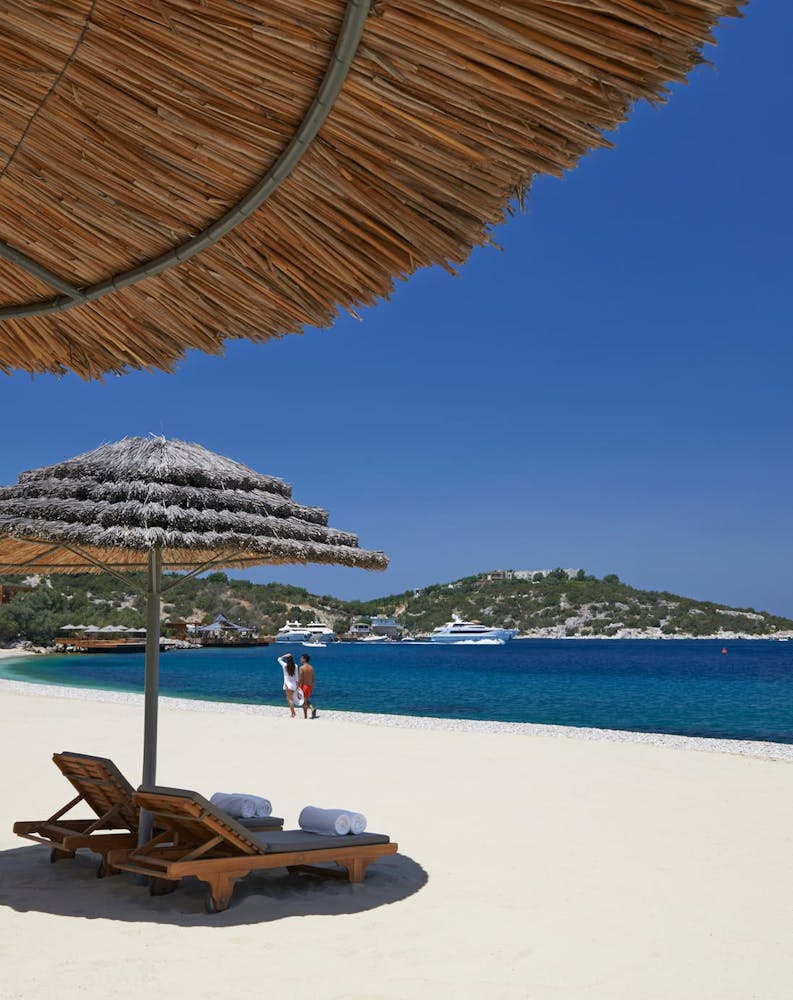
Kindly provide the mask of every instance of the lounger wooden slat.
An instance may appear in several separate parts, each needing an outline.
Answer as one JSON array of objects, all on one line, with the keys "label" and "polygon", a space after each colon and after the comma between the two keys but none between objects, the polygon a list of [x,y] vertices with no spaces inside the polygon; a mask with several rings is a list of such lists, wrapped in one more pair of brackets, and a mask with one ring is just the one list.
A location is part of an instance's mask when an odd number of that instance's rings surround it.
[{"label": "lounger wooden slat", "polygon": [[64,836],[84,835],[94,825],[89,822],[83,821],[77,821],[79,825],[74,827],[48,823],[40,826],[39,830],[53,836]]},{"label": "lounger wooden slat", "polygon": [[108,857],[109,868],[151,876],[158,881],[151,887],[154,895],[167,890],[167,883],[176,883],[185,876],[196,877],[208,886],[207,908],[211,913],[223,910],[229,905],[235,881],[255,871],[280,868],[346,877],[353,882],[363,881],[368,864],[383,856],[396,853],[399,846],[384,835],[368,833],[338,837],[327,837],[299,830],[253,833],[197,793],[187,790],[153,786],[140,789],[134,796],[135,803],[153,814],[155,826],[163,833],[137,849],[112,851]]},{"label": "lounger wooden slat", "polygon": [[68,827],[63,827],[58,824],[54,824],[49,821],[17,821],[14,825],[14,832],[29,832],[37,829],[42,830],[67,830],[71,833],[83,833],[88,829],[93,826],[93,821],[88,819],[80,820],[68,820]]}]

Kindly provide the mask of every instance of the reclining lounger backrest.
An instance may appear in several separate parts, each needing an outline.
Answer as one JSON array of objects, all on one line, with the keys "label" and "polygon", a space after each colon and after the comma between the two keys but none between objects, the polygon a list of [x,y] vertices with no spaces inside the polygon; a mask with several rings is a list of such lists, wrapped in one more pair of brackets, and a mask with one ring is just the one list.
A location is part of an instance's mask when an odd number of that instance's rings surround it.
[{"label": "reclining lounger backrest", "polygon": [[127,828],[133,831],[137,830],[139,822],[139,811],[133,802],[134,789],[112,761],[106,758],[70,752],[53,754],[53,761],[94,812],[100,817],[112,811],[112,815],[104,825],[108,828]]},{"label": "reclining lounger backrest", "polygon": [[266,846],[234,818],[195,791],[159,786],[141,786],[134,796],[134,803],[153,814],[155,827],[178,835],[181,843],[203,844],[212,834],[223,839],[214,850],[244,856],[267,854]]}]

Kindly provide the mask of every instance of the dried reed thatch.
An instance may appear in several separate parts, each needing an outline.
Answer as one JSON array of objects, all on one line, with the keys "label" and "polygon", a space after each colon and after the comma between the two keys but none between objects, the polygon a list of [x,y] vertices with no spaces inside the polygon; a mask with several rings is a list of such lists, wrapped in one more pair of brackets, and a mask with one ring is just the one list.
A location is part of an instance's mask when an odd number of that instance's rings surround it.
[{"label": "dried reed thatch", "polygon": [[683,81],[720,16],[737,15],[743,0],[348,0],[237,2],[220,0],[18,0],[0,7],[0,316],[0,368],[58,372],[71,369],[86,377],[138,368],[170,368],[188,347],[217,353],[227,337],[260,340],[332,322],[339,307],[352,310],[389,294],[393,281],[435,262],[452,269],[488,239],[488,226],[501,221],[512,196],[523,194],[537,173],[561,174],[598,145],[638,99],[663,100],[669,81]]},{"label": "dried reed thatch", "polygon": [[194,570],[207,564],[240,567],[269,563],[326,563],[384,570],[388,560],[382,553],[359,549],[356,536],[327,527],[327,512],[318,508],[301,506],[291,499],[291,489],[280,480],[263,475],[195,444],[152,437],[128,438],[52,466],[22,473],[16,486],[0,488],[0,572],[74,573],[145,569],[150,549],[161,549],[163,567],[175,570]]}]

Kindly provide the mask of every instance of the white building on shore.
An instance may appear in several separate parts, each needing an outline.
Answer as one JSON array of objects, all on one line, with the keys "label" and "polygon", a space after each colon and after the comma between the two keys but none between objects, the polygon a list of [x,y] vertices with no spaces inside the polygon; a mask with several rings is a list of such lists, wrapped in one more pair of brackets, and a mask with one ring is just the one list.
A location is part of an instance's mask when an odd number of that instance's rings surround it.
[{"label": "white building on shore", "polygon": [[[522,570],[497,570],[484,574],[485,578],[489,581],[506,580],[522,580],[533,581],[537,575],[544,578],[554,571],[545,567],[544,569]],[[573,579],[583,571],[579,568],[566,568],[562,570],[566,575],[568,579]]]}]

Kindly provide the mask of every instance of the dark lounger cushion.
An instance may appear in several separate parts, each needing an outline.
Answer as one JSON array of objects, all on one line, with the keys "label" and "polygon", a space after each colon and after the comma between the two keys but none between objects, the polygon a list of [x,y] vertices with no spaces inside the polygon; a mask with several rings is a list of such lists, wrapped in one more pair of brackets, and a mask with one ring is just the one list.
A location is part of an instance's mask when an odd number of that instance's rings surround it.
[{"label": "dark lounger cushion", "polygon": [[287,853],[305,851],[385,844],[390,842],[388,836],[372,833],[365,833],[358,835],[329,836],[312,833],[298,829],[257,835],[255,839],[261,844],[266,853]]},{"label": "dark lounger cushion", "polygon": [[275,830],[280,831],[283,826],[283,819],[272,815],[268,817],[236,818],[236,822],[251,832],[266,831]]}]

